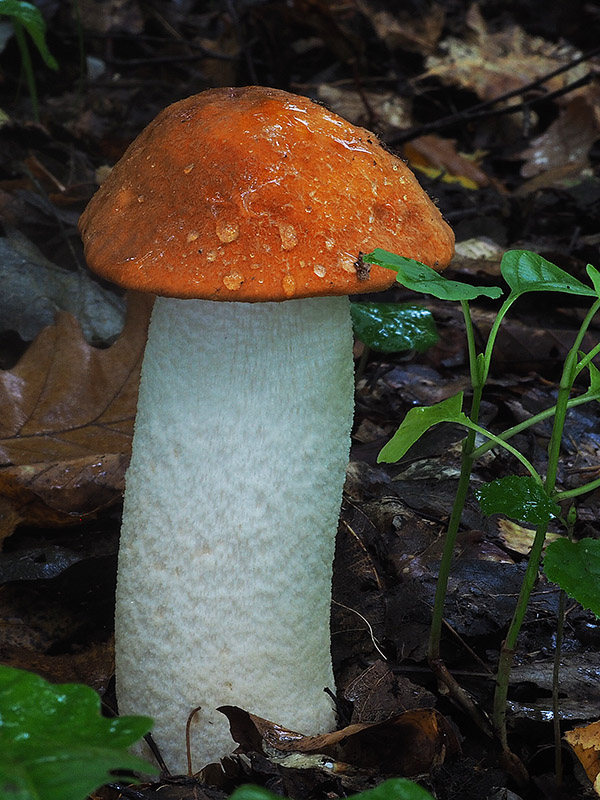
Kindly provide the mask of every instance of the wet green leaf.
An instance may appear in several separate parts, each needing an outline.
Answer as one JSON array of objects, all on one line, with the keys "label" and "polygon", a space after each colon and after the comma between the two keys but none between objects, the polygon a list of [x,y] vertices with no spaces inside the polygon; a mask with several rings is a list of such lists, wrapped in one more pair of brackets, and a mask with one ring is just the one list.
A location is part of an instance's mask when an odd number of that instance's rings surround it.
[{"label": "wet green leaf", "polygon": [[378,248],[371,253],[363,255],[363,261],[380,265],[396,272],[398,282],[412,290],[431,295],[443,300],[470,300],[483,295],[494,299],[502,296],[502,290],[498,287],[475,287],[468,284],[448,279],[426,265],[412,259],[393,254]]},{"label": "wet green leaf", "polygon": [[496,513],[500,513],[517,520],[537,524],[545,523],[551,518],[560,515],[560,508],[548,495],[542,486],[532,476],[517,476],[511,475],[482,485],[475,493],[483,512],[487,516]]},{"label": "wet green leaf", "polygon": [[20,23],[29,33],[46,65],[53,69],[58,70],[58,64],[48,49],[46,42],[46,27],[44,19],[39,9],[31,3],[20,0],[0,0],[0,15],[5,15],[11,17],[18,24]]},{"label": "wet green leaf", "polygon": [[430,428],[442,422],[455,422],[459,423],[468,421],[466,415],[462,411],[463,393],[461,392],[431,406],[421,406],[410,409],[400,426],[390,441],[383,447],[378,456],[378,462],[394,463],[402,458],[412,445]]},{"label": "wet green leaf", "polygon": [[[405,779],[393,778],[381,783],[379,786],[351,796],[347,800],[433,800],[431,794],[417,784]],[[251,785],[247,785],[238,788],[231,796],[230,800],[280,800],[279,796],[262,787]]]},{"label": "wet green leaf", "polygon": [[403,351],[412,349],[422,352],[435,344],[439,338],[432,314],[428,309],[412,304],[380,303],[364,303],[352,302],[351,307],[352,320],[356,336],[373,350],[386,353]]},{"label": "wet green leaf", "polygon": [[552,582],[556,583],[572,598],[581,604],[584,608],[589,609],[600,618],[600,540],[594,539],[583,539],[574,543],[566,538],[561,538],[547,546],[543,566],[545,574]]},{"label": "wet green leaf", "polygon": [[0,800],[81,800],[98,787],[114,779],[111,770],[140,770],[147,773],[156,771],[152,766],[140,758],[127,752],[127,748],[142,737],[152,726],[148,717],[123,717],[111,719],[100,716],[100,696],[89,687],[78,684],[52,684],[32,673],[0,665]]},{"label": "wet green leaf", "polygon": [[585,285],[566,272],[539,255],[525,250],[510,250],[504,254],[501,264],[501,271],[504,278],[510,287],[513,295],[519,295],[533,291],[551,291],[592,297],[596,297],[596,291],[591,287]]},{"label": "wet green leaf", "polygon": [[600,393],[600,371],[594,364],[590,362],[587,366],[589,372],[590,380],[590,385],[588,391],[591,394],[596,394]]},{"label": "wet green leaf", "polygon": [[591,280],[593,284],[595,291],[600,299],[600,271],[590,264],[588,264],[586,268],[587,273]]}]

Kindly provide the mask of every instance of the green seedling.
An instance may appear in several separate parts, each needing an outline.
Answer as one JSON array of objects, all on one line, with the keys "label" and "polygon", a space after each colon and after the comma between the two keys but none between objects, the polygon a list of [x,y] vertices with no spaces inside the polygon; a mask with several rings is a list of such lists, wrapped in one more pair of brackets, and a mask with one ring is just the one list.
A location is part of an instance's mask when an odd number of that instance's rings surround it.
[{"label": "green seedling", "polygon": [[82,800],[97,788],[114,779],[113,771],[140,771],[147,774],[155,772],[155,768],[140,758],[128,752],[128,748],[150,730],[152,722],[149,718],[129,716],[109,719],[100,715],[100,697],[91,688],[78,684],[51,684],[33,673],[0,665],[0,800]]},{"label": "green seedling", "polygon": [[20,0],[0,0],[0,16],[7,16],[11,21],[19,49],[26,81],[31,99],[33,108],[34,118],[39,122],[39,104],[34,71],[29,50],[28,42],[25,32],[29,35],[45,64],[53,70],[58,70],[58,63],[49,51],[46,41],[46,25],[40,10],[31,3]]},{"label": "green seedling", "polygon": [[[514,456],[525,474],[508,476],[479,488],[478,499],[485,514],[499,513],[536,524],[535,537],[514,615],[501,650],[493,712],[493,727],[506,753],[510,755],[506,726],[506,701],[514,650],[538,571],[549,521],[561,515],[559,503],[600,487],[600,478],[570,491],[559,491],[556,486],[561,441],[568,410],[584,403],[600,400],[600,373],[591,362],[600,351],[600,343],[586,353],[581,353],[581,345],[592,320],[600,308],[600,272],[590,265],[586,269],[593,286],[584,284],[542,257],[528,251],[516,250],[507,252],[502,259],[501,274],[511,290],[498,311],[482,352],[477,348],[468,301],[480,296],[496,299],[503,295],[500,287],[480,288],[447,279],[421,263],[380,250],[364,256],[364,262],[377,264],[397,271],[399,283],[413,290],[461,303],[465,323],[472,390],[471,406],[468,415],[463,409],[462,392],[432,406],[411,409],[398,430],[379,455],[379,461],[396,462],[431,427],[442,422],[450,422],[464,426],[468,432],[463,442],[461,469],[455,500],[446,535],[435,598],[429,644],[429,662],[454,696],[477,716],[474,705],[445,669],[439,652],[445,599],[453,552],[470,481],[473,462],[493,447],[502,447]],[[497,435],[478,425],[480,403],[489,372],[494,346],[502,321],[515,301],[525,293],[550,291],[590,297],[592,302],[565,360],[555,405]],[[598,543],[590,540],[574,543],[565,540],[548,547],[545,573],[570,595],[597,613],[600,606]],[[533,464],[508,441],[518,433],[550,417],[553,421],[545,476],[540,475]],[[575,380],[585,370],[589,376],[589,389],[579,396],[571,396]],[[478,434],[486,441],[476,447]],[[486,728],[485,720],[479,717],[482,728]],[[568,566],[563,562],[568,550]]]}]

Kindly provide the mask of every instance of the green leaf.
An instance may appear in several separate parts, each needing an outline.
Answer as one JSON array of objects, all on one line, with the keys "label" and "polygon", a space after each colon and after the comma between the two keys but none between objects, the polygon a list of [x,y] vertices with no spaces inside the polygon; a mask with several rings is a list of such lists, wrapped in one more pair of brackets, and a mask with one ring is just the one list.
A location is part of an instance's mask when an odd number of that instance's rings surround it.
[{"label": "green leaf", "polygon": [[378,462],[393,463],[402,458],[412,445],[431,427],[443,422],[450,422],[463,423],[469,421],[462,411],[463,393],[461,392],[433,405],[416,407],[409,410],[403,421],[391,440],[383,447],[378,456]]},{"label": "green leaf", "polygon": [[56,60],[49,51],[46,42],[46,27],[44,19],[39,9],[32,4],[23,0],[0,0],[0,15],[4,15],[12,17],[16,22],[21,24],[29,33],[46,65],[53,69],[58,70],[58,64]]},{"label": "green leaf", "polygon": [[558,584],[569,596],[594,613],[596,617],[600,617],[600,540],[594,539],[583,539],[577,542],[573,542],[566,538],[561,538],[547,546],[543,568],[549,580]]},{"label": "green leaf", "polygon": [[520,295],[532,291],[551,291],[593,297],[597,296],[594,289],[582,283],[566,272],[539,255],[525,250],[510,250],[504,254],[501,264],[501,273],[515,295]]},{"label": "green leaf", "polygon": [[155,768],[140,758],[127,752],[127,748],[142,737],[151,727],[152,721],[146,717],[123,717],[111,719],[100,716],[100,696],[90,688],[79,684],[51,684],[33,673],[0,665],[0,800],[82,800],[95,789],[114,778],[112,770],[137,770],[145,773],[156,772]]},{"label": "green leaf", "polygon": [[409,780],[396,778],[387,780],[378,786],[354,796],[363,800],[433,800],[431,794],[419,785]]},{"label": "green leaf", "polygon": [[373,350],[388,353],[414,349],[421,352],[436,344],[439,338],[432,314],[428,309],[412,304],[380,303],[365,303],[351,302],[351,315],[356,336]]},{"label": "green leaf", "polygon": [[596,395],[600,393],[600,371],[591,361],[586,367],[589,372],[590,384],[586,394]]},{"label": "green leaf", "polygon": [[531,476],[519,476],[511,475],[482,485],[475,493],[483,512],[487,516],[496,513],[502,513],[514,519],[535,524],[541,524],[560,514],[561,509],[549,496],[543,487]]},{"label": "green leaf", "polygon": [[587,273],[591,280],[593,284],[596,293],[600,298],[600,271],[590,264],[588,264],[586,268]]},{"label": "green leaf", "polygon": [[[382,783],[376,787],[351,796],[347,800],[433,800],[432,795],[419,785],[407,779],[393,778]],[[251,785],[245,785],[237,789],[231,796],[230,800],[282,800],[279,796],[262,787]]]},{"label": "green leaf", "polygon": [[498,287],[475,287],[468,284],[448,279],[426,265],[412,259],[390,253],[378,248],[371,253],[362,256],[365,263],[373,263],[397,272],[397,281],[408,288],[422,293],[429,294],[443,300],[470,300],[483,295],[494,299],[502,296],[502,290]]}]

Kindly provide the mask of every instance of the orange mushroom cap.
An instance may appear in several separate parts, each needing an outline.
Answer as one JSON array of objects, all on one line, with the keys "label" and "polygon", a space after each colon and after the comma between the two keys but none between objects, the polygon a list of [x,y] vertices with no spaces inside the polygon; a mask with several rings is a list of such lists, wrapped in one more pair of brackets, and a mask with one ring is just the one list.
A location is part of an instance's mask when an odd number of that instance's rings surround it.
[{"label": "orange mushroom cap", "polygon": [[133,142],[84,211],[80,224],[88,264],[95,272],[124,287],[173,297],[256,302],[379,291],[393,285],[396,273],[373,264],[361,270],[358,254],[380,247],[442,269],[453,255],[454,234],[405,164],[382,147],[375,136],[304,97],[265,87],[214,88],[180,101],[164,109]]}]

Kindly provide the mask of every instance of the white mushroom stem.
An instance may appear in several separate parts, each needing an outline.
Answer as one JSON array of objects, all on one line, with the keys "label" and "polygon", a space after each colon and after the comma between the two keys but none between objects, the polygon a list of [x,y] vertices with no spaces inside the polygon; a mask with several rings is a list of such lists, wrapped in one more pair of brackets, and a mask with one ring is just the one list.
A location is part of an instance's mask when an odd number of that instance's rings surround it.
[{"label": "white mushroom stem", "polygon": [[186,771],[185,724],[192,707],[203,706],[192,727],[192,751],[195,769],[234,750],[226,718],[215,710],[219,705],[232,704],[308,735],[331,729],[335,719],[325,687],[334,688],[330,652],[330,595],[335,536],[348,453],[353,404],[352,336],[347,296],[255,304],[159,298],[155,304],[142,373],[131,465],[128,471],[118,577],[116,624],[117,696],[121,713],[149,714],[155,719],[154,736],[171,771]]}]

